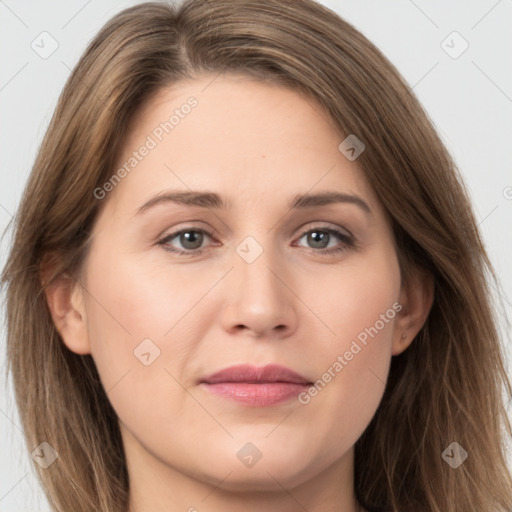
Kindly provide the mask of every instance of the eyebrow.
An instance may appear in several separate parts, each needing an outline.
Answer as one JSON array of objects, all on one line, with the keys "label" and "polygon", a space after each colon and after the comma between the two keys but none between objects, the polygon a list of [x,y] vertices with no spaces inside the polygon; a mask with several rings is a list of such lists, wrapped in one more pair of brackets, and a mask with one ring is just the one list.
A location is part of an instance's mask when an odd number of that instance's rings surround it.
[{"label": "eyebrow", "polygon": [[[181,191],[171,191],[159,194],[149,200],[136,210],[135,215],[141,214],[153,207],[160,204],[172,203],[218,210],[229,210],[232,206],[232,202],[225,199],[213,192]],[[346,203],[355,205],[359,207],[366,213],[371,215],[371,210],[368,204],[360,197],[356,195],[345,193],[328,191],[314,194],[301,194],[293,196],[289,204],[289,209],[304,209],[338,203]]]}]

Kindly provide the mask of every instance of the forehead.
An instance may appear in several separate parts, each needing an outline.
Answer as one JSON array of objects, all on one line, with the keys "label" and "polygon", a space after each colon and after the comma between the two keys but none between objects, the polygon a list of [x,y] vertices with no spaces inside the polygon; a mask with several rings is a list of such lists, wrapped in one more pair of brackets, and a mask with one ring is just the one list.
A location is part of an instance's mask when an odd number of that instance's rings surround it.
[{"label": "forehead", "polygon": [[269,201],[311,191],[335,187],[339,190],[363,193],[371,203],[377,201],[357,162],[348,160],[338,147],[344,138],[319,104],[293,90],[276,84],[257,81],[242,75],[205,75],[196,79],[177,82],[170,87],[160,90],[146,102],[133,118],[115,169],[125,167],[129,176],[116,186],[113,195],[117,201],[123,198],[133,203],[137,198],[169,188],[215,190],[230,196],[242,194],[242,200]]}]

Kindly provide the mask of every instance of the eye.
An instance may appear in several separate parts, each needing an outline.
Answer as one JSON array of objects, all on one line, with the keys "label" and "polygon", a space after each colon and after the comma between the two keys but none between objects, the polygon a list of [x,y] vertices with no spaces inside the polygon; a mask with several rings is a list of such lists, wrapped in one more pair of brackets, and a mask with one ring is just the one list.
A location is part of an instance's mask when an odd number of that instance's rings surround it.
[{"label": "eye", "polygon": [[299,241],[305,239],[307,244],[313,249],[318,249],[315,252],[325,253],[324,254],[340,252],[354,246],[355,242],[353,236],[335,229],[327,227],[315,227],[311,228],[300,236]]},{"label": "eye", "polygon": [[[160,245],[164,246],[165,249],[171,252],[182,254],[201,254],[206,247],[201,247],[205,238],[211,238],[212,234],[202,229],[188,228],[189,229],[184,229],[166,236],[157,242]],[[174,244],[178,243],[182,246],[176,248]]]},{"label": "eye", "polygon": [[[355,246],[355,240],[353,236],[345,232],[329,227],[311,227],[299,237],[299,243],[303,238],[309,246],[315,253],[326,254],[341,252]],[[203,245],[204,242],[213,237],[212,233],[203,229],[195,228],[186,228],[179,231],[167,235],[158,241],[157,244],[163,246],[165,250],[182,255],[189,256],[200,255],[204,250],[208,249],[208,245]],[[304,247],[300,243],[298,247]]]}]

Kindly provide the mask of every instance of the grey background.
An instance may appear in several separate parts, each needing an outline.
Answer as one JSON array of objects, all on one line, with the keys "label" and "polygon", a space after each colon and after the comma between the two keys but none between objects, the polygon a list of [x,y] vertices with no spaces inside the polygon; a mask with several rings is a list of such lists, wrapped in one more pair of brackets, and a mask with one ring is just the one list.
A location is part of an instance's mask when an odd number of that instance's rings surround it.
[{"label": "grey background", "polygon": [[[507,315],[511,316],[512,271],[509,263],[512,259],[511,223],[512,219],[512,74],[509,69],[512,52],[512,0],[474,0],[462,2],[454,0],[395,0],[384,2],[376,0],[322,0],[324,4],[355,25],[387,55],[413,87],[455,159],[465,179],[485,242],[502,284],[500,295]],[[37,150],[65,81],[87,43],[107,20],[119,10],[140,2],[85,0],[38,2],[34,0],[0,0],[0,231],[4,229],[15,211]],[[0,512],[49,511],[47,503],[38,485],[30,456],[22,441],[22,433],[10,386],[4,388],[5,350],[5,330],[1,317],[0,358],[2,381],[0,401]],[[0,266],[4,266],[9,237],[5,237],[0,248]],[[53,44],[59,47],[49,56],[43,59],[32,47],[38,48],[40,53],[51,49]],[[470,45],[465,52],[453,59],[465,46],[464,40]],[[511,352],[507,346],[509,374]]]}]

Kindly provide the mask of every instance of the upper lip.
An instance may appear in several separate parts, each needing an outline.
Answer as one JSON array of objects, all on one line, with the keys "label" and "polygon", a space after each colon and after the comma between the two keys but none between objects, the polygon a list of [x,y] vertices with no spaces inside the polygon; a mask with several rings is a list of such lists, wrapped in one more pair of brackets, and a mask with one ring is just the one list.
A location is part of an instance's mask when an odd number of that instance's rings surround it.
[{"label": "upper lip", "polygon": [[274,364],[258,367],[246,364],[231,366],[202,379],[201,382],[211,384],[225,382],[265,383],[273,383],[278,382],[302,384],[312,384],[307,379],[296,372],[286,367]]}]

